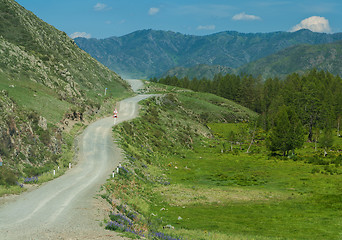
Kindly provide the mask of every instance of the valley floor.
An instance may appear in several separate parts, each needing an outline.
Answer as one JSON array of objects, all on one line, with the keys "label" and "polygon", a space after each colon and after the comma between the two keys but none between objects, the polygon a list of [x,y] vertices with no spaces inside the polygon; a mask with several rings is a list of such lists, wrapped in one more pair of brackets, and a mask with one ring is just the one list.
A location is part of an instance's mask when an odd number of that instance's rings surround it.
[{"label": "valley floor", "polygon": [[[232,131],[242,132],[250,127],[245,123],[224,123],[206,124],[207,128],[198,122],[198,115],[194,113],[205,97],[216,105],[225,106],[219,99],[214,100],[208,95],[199,97],[194,93],[180,92],[175,93],[144,101],[141,117],[116,127],[115,132],[126,155],[127,162],[114,181],[108,181],[105,185],[106,192],[101,196],[112,204],[114,210],[107,225],[107,229],[123,232],[130,236],[146,234],[157,239],[325,239],[340,239],[342,232],[341,196],[342,168],[342,160],[341,153],[342,139],[335,137],[335,144],[328,156],[324,158],[322,149],[315,150],[314,143],[308,143],[292,157],[271,156],[264,146],[264,133],[258,132],[250,153],[246,153],[250,142],[249,137],[238,144],[229,142],[228,133]],[[207,103],[206,107],[215,115],[215,106]],[[198,99],[190,101],[186,96],[191,96]]]}]

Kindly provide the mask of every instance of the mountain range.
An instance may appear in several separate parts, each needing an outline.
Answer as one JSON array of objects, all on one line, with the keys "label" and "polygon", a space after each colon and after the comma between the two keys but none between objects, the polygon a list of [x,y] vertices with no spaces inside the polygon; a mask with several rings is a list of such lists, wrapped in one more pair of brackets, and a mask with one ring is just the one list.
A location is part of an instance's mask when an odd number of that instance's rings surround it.
[{"label": "mountain range", "polygon": [[342,75],[342,41],[336,41],[338,42],[315,45],[297,45],[286,49],[243,66],[236,71],[254,75],[261,75],[264,79],[268,77],[276,77],[282,78],[289,74],[294,72],[302,74],[314,68],[321,70],[328,71],[335,75]]},{"label": "mountain range", "polygon": [[229,31],[205,36],[200,36],[186,35],[169,31],[142,30],[120,37],[112,37],[104,39],[96,39],[76,38],[75,41],[77,45],[105,65],[123,76],[136,77],[149,77],[160,76],[167,71],[176,67],[192,67],[201,64],[212,66],[217,65],[237,69],[245,65],[268,56],[278,53],[289,48],[303,44],[314,45],[331,43],[342,40],[342,33],[329,34],[312,32],[309,30],[300,30],[296,32],[249,33],[241,33]]}]

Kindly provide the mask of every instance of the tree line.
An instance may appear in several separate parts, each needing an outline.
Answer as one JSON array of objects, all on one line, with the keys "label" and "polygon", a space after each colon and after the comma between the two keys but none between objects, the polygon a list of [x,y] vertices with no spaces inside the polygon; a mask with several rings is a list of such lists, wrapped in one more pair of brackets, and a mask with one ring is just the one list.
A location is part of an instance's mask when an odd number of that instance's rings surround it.
[{"label": "tree line", "polygon": [[[317,142],[319,137],[321,141],[331,145],[329,137],[332,133],[332,129],[337,129],[337,134],[340,135],[340,123],[342,119],[342,79],[326,71],[319,71],[314,69],[302,75],[295,73],[289,75],[283,80],[276,78],[269,78],[264,81],[259,77],[254,77],[251,75],[239,75],[231,74],[223,75],[219,74],[215,76],[213,80],[205,79],[198,79],[180,78],[168,76],[164,78],[156,79],[151,79],[151,81],[174,86],[191,89],[195,91],[212,93],[234,101],[260,114],[259,124],[264,130],[268,132],[268,146],[271,151],[281,150],[285,156],[291,150],[300,147],[305,139],[311,142]],[[322,141],[327,138],[329,141]]]}]

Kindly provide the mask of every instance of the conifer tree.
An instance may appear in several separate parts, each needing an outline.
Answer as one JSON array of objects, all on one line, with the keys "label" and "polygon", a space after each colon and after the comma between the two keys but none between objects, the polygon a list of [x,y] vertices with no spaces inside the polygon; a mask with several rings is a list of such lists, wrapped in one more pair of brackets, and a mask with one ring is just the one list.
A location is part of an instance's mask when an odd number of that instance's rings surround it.
[{"label": "conifer tree", "polygon": [[322,135],[319,139],[319,146],[324,149],[324,156],[328,155],[327,154],[328,149],[332,147],[334,142],[333,135],[331,129],[327,128],[325,129],[324,130]]},{"label": "conifer tree", "polygon": [[274,125],[270,131],[269,135],[266,142],[268,149],[273,152],[280,151],[284,156],[288,155],[290,151],[294,152],[295,149],[303,146],[304,140],[304,130],[302,125],[296,113],[292,110],[286,106],[282,106],[277,113],[274,120]]}]

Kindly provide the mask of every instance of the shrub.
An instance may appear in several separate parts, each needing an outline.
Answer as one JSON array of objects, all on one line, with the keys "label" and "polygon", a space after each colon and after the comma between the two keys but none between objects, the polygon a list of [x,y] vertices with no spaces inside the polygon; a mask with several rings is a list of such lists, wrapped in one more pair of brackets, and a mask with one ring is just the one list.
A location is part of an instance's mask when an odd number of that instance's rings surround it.
[{"label": "shrub", "polygon": [[327,165],[324,167],[324,170],[325,174],[333,175],[338,173],[337,168],[333,166]]},{"label": "shrub", "polygon": [[327,165],[330,163],[326,161],[318,156],[312,156],[314,157],[309,157],[306,162],[311,164],[318,165]]},{"label": "shrub", "polygon": [[342,165],[342,155],[340,155],[335,158],[337,159],[333,159],[331,162],[333,165],[334,163],[336,167],[337,167]]},{"label": "shrub", "polygon": [[14,171],[6,167],[2,166],[1,168],[0,166],[0,185],[4,185],[8,187],[8,186],[12,186],[17,184],[17,177]]},{"label": "shrub", "polygon": [[0,147],[0,155],[2,156],[6,156],[7,158],[10,154],[9,149],[6,145],[3,138],[2,140],[1,138]]},{"label": "shrub", "polygon": [[40,128],[39,128],[37,132],[40,137],[40,139],[44,145],[48,146],[49,145],[51,141],[51,137],[49,132],[48,130],[44,130]]},{"label": "shrub", "polygon": [[318,167],[314,167],[311,171],[312,174],[319,173],[320,173],[320,169]]}]

